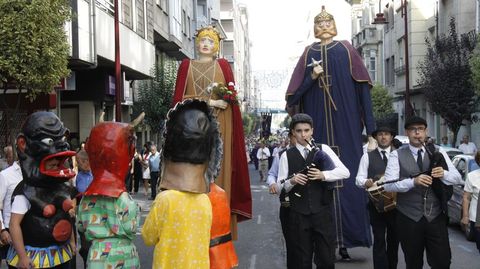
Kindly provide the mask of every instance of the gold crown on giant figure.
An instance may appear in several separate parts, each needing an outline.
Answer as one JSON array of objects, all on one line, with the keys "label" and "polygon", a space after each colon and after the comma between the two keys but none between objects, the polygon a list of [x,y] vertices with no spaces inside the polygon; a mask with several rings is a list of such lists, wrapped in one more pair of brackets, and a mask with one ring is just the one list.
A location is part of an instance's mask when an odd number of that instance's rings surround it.
[{"label": "gold crown on giant figure", "polygon": [[218,40],[222,40],[221,34],[220,33],[216,28],[216,27],[212,25],[207,25],[209,26],[206,26],[196,30],[195,37],[198,37],[200,33],[205,32],[203,31],[210,33],[208,34],[213,34],[217,36],[218,38]]},{"label": "gold crown on giant figure", "polygon": [[325,10],[325,6],[322,6],[322,11],[317,15],[316,15],[314,20],[315,22],[322,21],[327,21],[334,20],[334,19],[333,15],[332,15]]}]

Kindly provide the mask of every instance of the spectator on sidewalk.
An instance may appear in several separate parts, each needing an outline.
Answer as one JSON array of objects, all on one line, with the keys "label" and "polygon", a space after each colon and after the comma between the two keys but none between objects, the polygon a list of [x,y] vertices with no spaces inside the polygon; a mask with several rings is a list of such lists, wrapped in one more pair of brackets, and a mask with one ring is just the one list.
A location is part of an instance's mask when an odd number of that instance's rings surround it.
[{"label": "spectator on sidewalk", "polygon": [[447,147],[451,147],[453,146],[449,143],[448,142],[448,138],[447,136],[443,136],[441,139],[442,143],[441,142],[440,146]]},{"label": "spectator on sidewalk", "polygon": [[469,137],[468,135],[464,135],[461,143],[458,147],[464,154],[475,155],[477,151],[477,149],[476,145],[472,142],[469,141]]},{"label": "spectator on sidewalk", "polygon": [[[469,173],[468,174],[465,183],[464,189],[463,200],[463,205],[462,209],[463,211],[461,223],[464,225],[469,225],[471,230],[474,235],[474,240],[476,243],[477,248],[480,253],[480,231],[475,228],[475,224],[477,216],[478,199],[480,188],[480,169],[478,169]],[[477,152],[475,156],[475,160],[478,165],[480,165],[480,152]]]},{"label": "spectator on sidewalk", "polygon": [[260,180],[261,182],[266,181],[267,176],[268,172],[268,160],[271,155],[268,147],[266,147],[264,142],[260,142],[260,147],[258,150],[256,155],[259,163],[259,168]]},{"label": "spectator on sidewalk", "polygon": [[11,211],[11,197],[14,190],[17,185],[23,179],[21,169],[17,162],[13,162],[11,166],[4,170],[0,172],[0,263],[4,259],[6,259],[7,252],[9,247],[12,242],[9,230],[9,226]]},{"label": "spectator on sidewalk", "polygon": [[148,200],[154,200],[156,196],[157,183],[159,178],[160,166],[160,154],[157,150],[157,149],[156,145],[151,145],[150,148],[150,152],[151,154],[148,160],[150,172],[150,178],[151,196]]}]

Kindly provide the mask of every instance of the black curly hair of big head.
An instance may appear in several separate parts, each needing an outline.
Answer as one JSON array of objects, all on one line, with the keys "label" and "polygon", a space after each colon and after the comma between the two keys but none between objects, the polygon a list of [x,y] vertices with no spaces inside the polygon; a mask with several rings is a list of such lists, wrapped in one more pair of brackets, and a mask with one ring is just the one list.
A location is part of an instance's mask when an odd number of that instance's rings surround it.
[{"label": "black curly hair of big head", "polygon": [[[69,131],[55,114],[51,112],[41,111],[29,115],[23,125],[16,142],[18,155],[23,176],[25,182],[33,186],[40,186],[44,187],[53,184],[63,183],[75,175],[70,167],[65,167],[66,160],[75,155],[75,152],[70,151],[70,147],[66,139]],[[45,163],[52,159],[57,159],[59,163],[58,167],[54,170],[45,170]]]},{"label": "black curly hair of big head", "polygon": [[218,124],[206,102],[194,99],[187,99],[170,110],[167,116],[167,121],[165,125],[165,131],[164,135],[165,139],[163,150],[163,157],[174,162],[183,162],[195,164],[201,164],[209,161],[215,140],[215,132],[218,132]]}]

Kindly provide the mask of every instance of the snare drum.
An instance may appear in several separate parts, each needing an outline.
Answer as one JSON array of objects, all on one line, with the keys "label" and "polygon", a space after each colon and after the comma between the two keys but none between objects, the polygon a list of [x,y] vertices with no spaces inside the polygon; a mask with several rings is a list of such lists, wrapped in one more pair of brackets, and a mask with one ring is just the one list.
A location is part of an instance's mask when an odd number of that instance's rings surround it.
[{"label": "snare drum", "polygon": [[367,189],[367,190],[370,200],[375,207],[377,211],[381,213],[390,211],[396,208],[396,193],[394,192],[386,192],[382,186],[373,185],[373,186]]}]

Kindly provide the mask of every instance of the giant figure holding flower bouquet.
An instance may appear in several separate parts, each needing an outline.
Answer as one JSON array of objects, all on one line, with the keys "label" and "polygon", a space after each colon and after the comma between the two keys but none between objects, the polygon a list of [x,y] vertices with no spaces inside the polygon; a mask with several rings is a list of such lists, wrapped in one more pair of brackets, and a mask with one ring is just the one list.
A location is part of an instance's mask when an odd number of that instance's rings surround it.
[{"label": "giant figure holding flower bouquet", "polygon": [[250,188],[250,183],[246,158],[245,144],[241,114],[236,96],[234,76],[228,61],[222,58],[216,58],[220,42],[220,35],[214,27],[208,26],[198,30],[196,36],[196,46],[199,57],[195,60],[187,59],[183,60],[179,68],[172,106],[185,99],[196,98],[206,100],[215,111],[219,124],[221,136],[224,144],[224,154],[220,173],[216,180],[216,184],[225,190],[230,200],[232,230],[233,238],[236,238],[236,223],[252,218],[252,204]]}]

